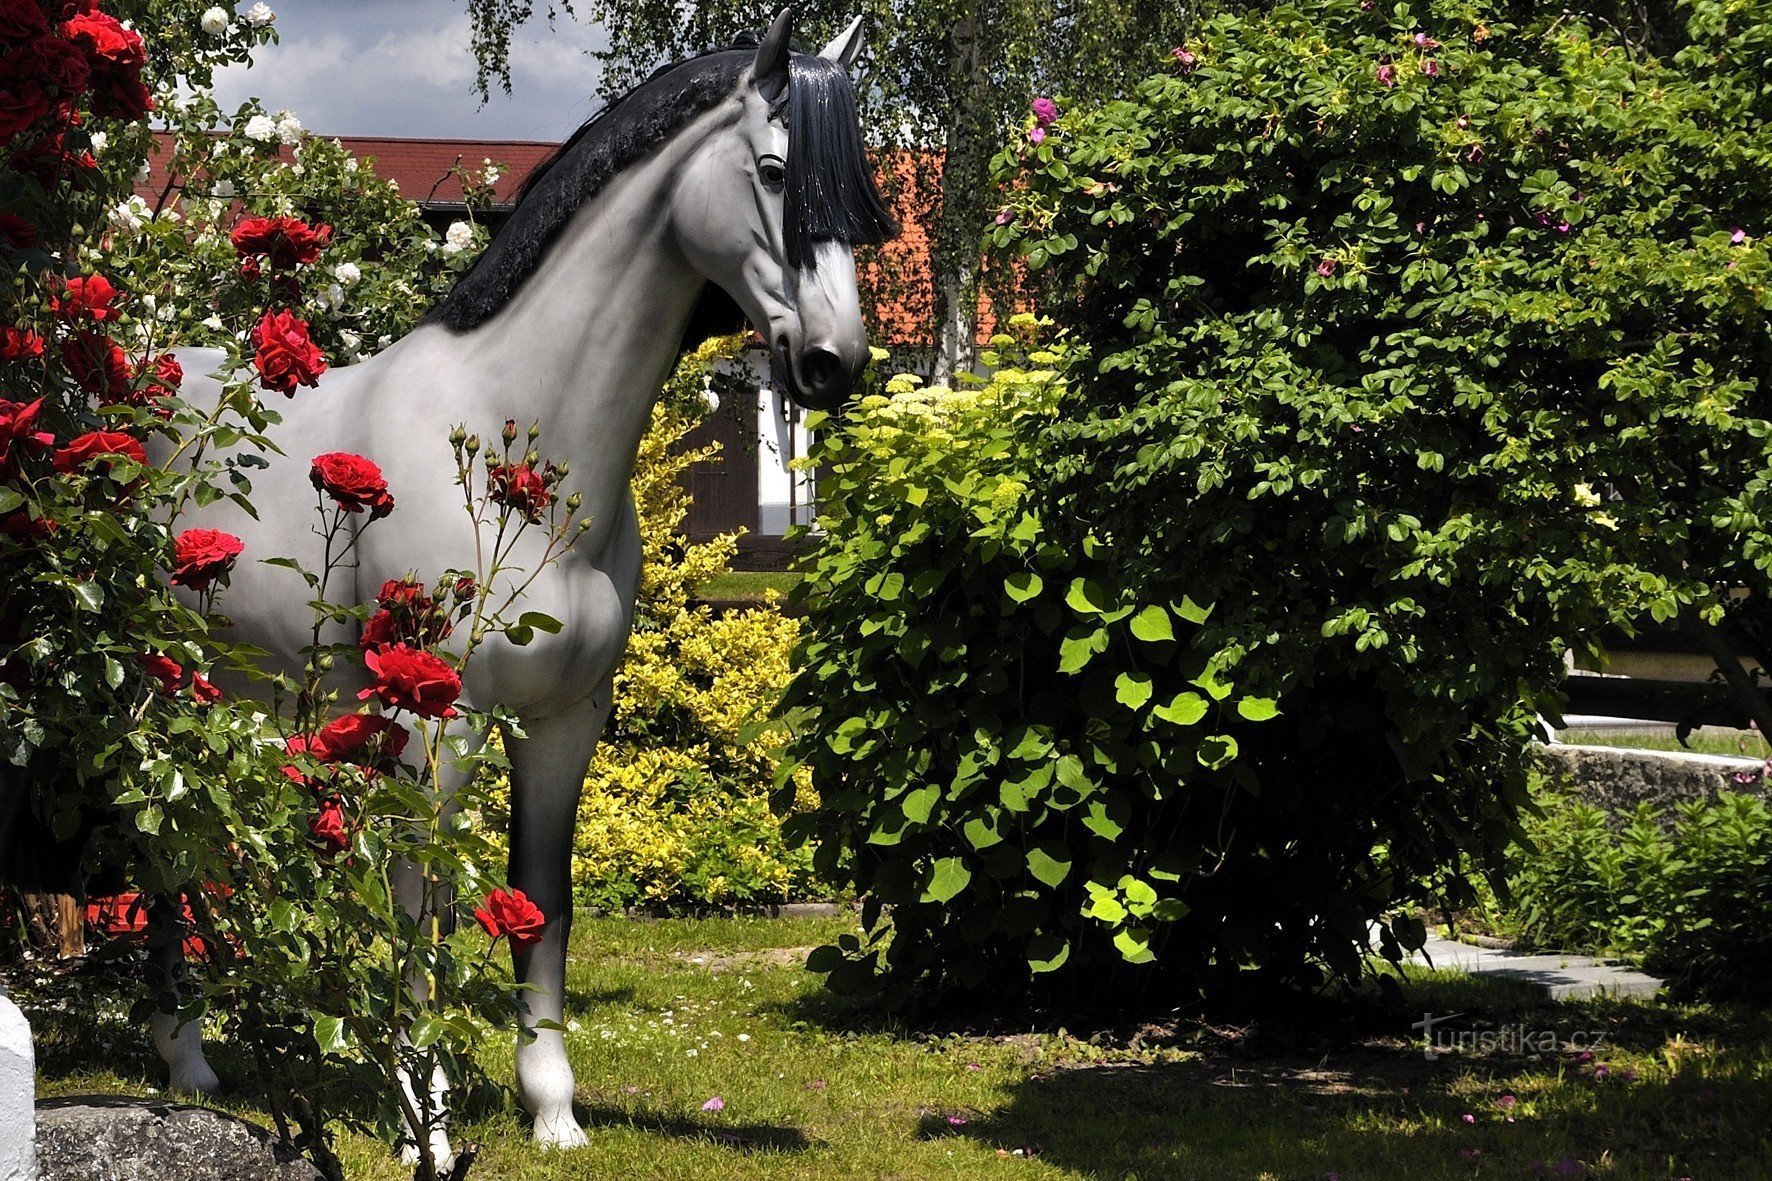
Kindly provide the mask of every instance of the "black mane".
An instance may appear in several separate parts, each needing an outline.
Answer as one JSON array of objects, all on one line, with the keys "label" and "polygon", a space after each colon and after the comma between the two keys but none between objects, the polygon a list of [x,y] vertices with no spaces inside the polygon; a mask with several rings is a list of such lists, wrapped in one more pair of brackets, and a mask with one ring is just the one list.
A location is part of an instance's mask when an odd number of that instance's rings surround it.
[{"label": "black mane", "polygon": [[[733,46],[662,67],[634,90],[590,119],[524,179],[510,217],[475,264],[425,318],[458,332],[473,329],[492,317],[516,294],[580,207],[600,193],[618,174],[653,152],[688,123],[730,95],[756,54],[754,37]],[[790,129],[784,231],[789,263],[810,267],[813,242],[835,239],[853,243],[879,241],[897,230],[877,191],[861,143],[852,86],[841,68],[814,55],[796,52],[790,56],[789,85],[779,101]],[[724,305],[718,319],[727,320],[735,309]],[[710,290],[717,303],[731,303]]]}]

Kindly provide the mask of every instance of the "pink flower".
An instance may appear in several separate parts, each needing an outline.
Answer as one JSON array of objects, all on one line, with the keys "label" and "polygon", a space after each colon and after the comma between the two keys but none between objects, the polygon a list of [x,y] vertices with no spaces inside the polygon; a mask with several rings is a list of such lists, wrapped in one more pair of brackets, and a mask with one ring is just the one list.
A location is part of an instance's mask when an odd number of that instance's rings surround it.
[{"label": "pink flower", "polygon": [[1381,85],[1388,89],[1394,87],[1396,78],[1395,67],[1388,63],[1379,65],[1376,75]]},{"label": "pink flower", "polygon": [[1317,265],[1315,269],[1317,274],[1322,277],[1329,277],[1335,272],[1337,265],[1336,260],[1329,258],[1324,258]]},{"label": "pink flower", "polygon": [[1038,145],[1045,139],[1046,133],[1044,128],[1038,125],[1028,131],[1028,138],[1031,143]]},{"label": "pink flower", "polygon": [[966,1063],[964,1069],[970,1072],[974,1072],[982,1070],[982,1066],[977,1063]]},{"label": "pink flower", "polygon": [[705,1112],[718,1112],[723,1110],[725,1106],[723,1099],[718,1096],[714,1096],[701,1105],[701,1110]]},{"label": "pink flower", "polygon": [[1049,98],[1042,97],[1033,100],[1031,106],[1032,111],[1039,126],[1043,127],[1048,126],[1056,120],[1058,113],[1055,103]]},{"label": "pink flower", "polygon": [[1436,76],[1440,73],[1440,68],[1436,59],[1427,59],[1422,62],[1421,69],[1423,74],[1430,77]]},{"label": "pink flower", "polygon": [[1739,227],[1735,227],[1732,231],[1730,237],[1731,244],[1740,245],[1745,243],[1747,236],[1744,230]]},{"label": "pink flower", "polygon": [[968,1122],[965,1117],[958,1115],[950,1115],[945,1118],[948,1125],[955,1127],[965,1126]]},{"label": "pink flower", "polygon": [[1416,46],[1423,49],[1431,49],[1439,47],[1440,43],[1425,33],[1419,32],[1415,34],[1413,39]]},{"label": "pink flower", "polygon": [[1463,1123],[1468,1124],[1474,1124],[1476,1121],[1474,1114],[1470,1113],[1464,1113],[1461,1118]]},{"label": "pink flower", "polygon": [[1172,49],[1172,55],[1184,73],[1191,72],[1198,64],[1198,58],[1184,47],[1178,47]]},{"label": "pink flower", "polygon": [[1012,211],[1008,209],[1002,209],[996,216],[996,224],[1001,225],[1006,225],[1011,223],[1014,219],[1014,215]]},{"label": "pink flower", "polygon": [[1516,1106],[1517,1100],[1513,1094],[1509,1093],[1501,1096],[1497,1101],[1497,1105],[1506,1111],[1510,1111]]}]

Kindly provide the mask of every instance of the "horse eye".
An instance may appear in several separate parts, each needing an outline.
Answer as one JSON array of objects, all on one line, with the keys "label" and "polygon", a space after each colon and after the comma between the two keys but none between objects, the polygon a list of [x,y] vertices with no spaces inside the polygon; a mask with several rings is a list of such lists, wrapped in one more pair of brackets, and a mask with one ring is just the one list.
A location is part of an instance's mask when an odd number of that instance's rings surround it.
[{"label": "horse eye", "polygon": [[780,191],[785,187],[786,177],[784,165],[780,160],[769,156],[758,163],[758,175],[765,187],[771,191]]}]

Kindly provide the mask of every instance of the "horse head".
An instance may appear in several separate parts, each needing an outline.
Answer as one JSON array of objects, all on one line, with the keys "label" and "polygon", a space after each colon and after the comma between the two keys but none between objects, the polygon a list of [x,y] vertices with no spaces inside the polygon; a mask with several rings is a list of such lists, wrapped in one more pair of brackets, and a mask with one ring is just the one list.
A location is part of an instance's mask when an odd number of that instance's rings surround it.
[{"label": "horse head", "polygon": [[784,9],[758,44],[754,60],[738,90],[739,114],[730,134],[713,137],[685,166],[673,190],[670,213],[678,246],[695,269],[732,298],[769,347],[773,373],[800,406],[831,409],[847,398],[870,359],[857,291],[852,245],[879,240],[895,231],[865,158],[853,88],[848,74],[864,44],[859,16],[818,55],[797,52],[791,45],[791,11]]}]

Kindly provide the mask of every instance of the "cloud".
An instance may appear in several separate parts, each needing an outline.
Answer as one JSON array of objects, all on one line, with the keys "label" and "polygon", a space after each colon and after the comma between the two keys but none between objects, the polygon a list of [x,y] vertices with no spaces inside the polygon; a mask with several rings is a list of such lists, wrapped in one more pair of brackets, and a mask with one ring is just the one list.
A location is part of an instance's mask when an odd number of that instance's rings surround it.
[{"label": "cloud", "polygon": [[602,28],[563,17],[552,30],[542,19],[520,28],[511,48],[512,95],[495,92],[483,107],[471,88],[476,66],[469,49],[469,26],[464,0],[286,0],[277,8],[281,43],[260,48],[252,68],[232,67],[216,76],[216,94],[225,111],[254,96],[271,110],[288,109],[319,134],[560,140],[592,114],[598,69],[589,52],[608,44]]}]

